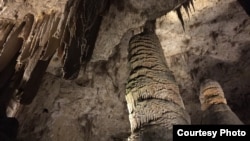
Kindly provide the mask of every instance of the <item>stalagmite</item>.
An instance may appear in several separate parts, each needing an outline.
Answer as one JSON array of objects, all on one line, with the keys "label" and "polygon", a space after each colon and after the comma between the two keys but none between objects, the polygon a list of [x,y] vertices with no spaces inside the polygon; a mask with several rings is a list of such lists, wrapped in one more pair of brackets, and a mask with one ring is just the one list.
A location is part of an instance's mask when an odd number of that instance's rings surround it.
[{"label": "stalagmite", "polygon": [[128,140],[131,141],[143,140],[144,141],[172,141],[172,131],[173,125],[178,124],[190,124],[190,118],[188,114],[185,110],[184,104],[180,95],[179,88],[174,77],[172,73],[167,65],[160,42],[154,30],[155,21],[146,21],[143,32],[135,35],[130,39],[128,51],[128,61],[130,72],[126,86],[126,97],[127,105],[129,113],[129,117],[131,129],[131,135]]}]

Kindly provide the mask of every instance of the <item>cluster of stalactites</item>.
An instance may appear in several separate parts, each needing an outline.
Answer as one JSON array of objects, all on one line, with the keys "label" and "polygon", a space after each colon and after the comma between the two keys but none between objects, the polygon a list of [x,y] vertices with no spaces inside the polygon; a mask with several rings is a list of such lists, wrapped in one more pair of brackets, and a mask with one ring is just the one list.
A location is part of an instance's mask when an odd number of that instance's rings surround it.
[{"label": "cluster of stalactites", "polygon": [[23,104],[27,104],[31,103],[37,92],[43,76],[51,60],[54,56],[61,60],[62,73],[62,77],[66,79],[72,79],[76,78],[82,64],[86,63],[90,57],[95,41],[102,18],[101,15],[102,13],[108,5],[107,0],[98,0],[98,2],[89,0],[69,0],[65,7],[64,13],[53,11],[49,13],[44,13],[38,16],[31,13],[29,13],[24,16],[22,21],[14,21],[6,19],[0,19],[0,109],[4,109],[10,100],[14,97],[19,100]]},{"label": "cluster of stalactites", "polygon": [[[62,27],[58,26],[61,18],[61,14],[54,12],[55,13],[45,14],[41,17],[37,17],[30,13],[26,14],[22,21],[10,21],[5,19],[1,19],[0,24],[1,22],[0,31],[1,35],[0,40],[0,96],[1,98],[0,103],[2,110],[2,114],[11,100],[14,105],[13,101],[20,101],[24,104],[28,104],[32,101],[35,96],[35,94],[39,87],[40,82],[52,57],[56,51],[61,49],[62,38],[60,34],[61,28]],[[14,109],[10,110],[10,114]]]},{"label": "cluster of stalactites", "polygon": [[193,0],[188,0],[186,1],[181,5],[176,8],[176,12],[179,20],[180,20],[181,24],[182,24],[183,30],[185,30],[183,17],[181,12],[181,8],[185,8],[184,9],[187,14],[189,18],[190,16],[191,8],[192,6],[193,10],[195,10]]}]

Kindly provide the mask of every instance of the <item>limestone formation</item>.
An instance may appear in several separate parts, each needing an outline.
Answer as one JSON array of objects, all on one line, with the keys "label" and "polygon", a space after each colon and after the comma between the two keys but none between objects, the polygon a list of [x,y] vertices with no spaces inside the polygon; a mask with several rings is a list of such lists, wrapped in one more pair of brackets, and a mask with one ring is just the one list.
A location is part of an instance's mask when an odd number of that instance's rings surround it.
[{"label": "limestone formation", "polygon": [[129,139],[131,141],[143,140],[144,141],[167,141],[165,140],[172,141],[172,129],[174,124],[190,124],[190,118],[188,114],[185,110],[185,107],[181,98],[178,86],[172,73],[169,69],[165,60],[162,48],[158,38],[153,29],[147,29],[155,26],[150,26],[147,24],[155,24],[155,22],[150,21],[145,24],[145,31],[132,37],[129,44],[128,53],[128,57],[129,69],[130,73],[126,87],[126,99],[129,113],[129,117],[131,128],[131,135]]},{"label": "limestone formation", "polygon": [[[173,116],[180,117],[190,115],[192,124],[200,124],[203,113],[200,109],[199,94],[199,87],[202,80],[208,78],[220,80],[227,102],[226,106],[224,97],[214,102],[210,97],[202,103],[206,109],[220,110],[229,106],[244,123],[249,123],[249,114],[245,111],[250,108],[248,103],[249,99],[250,68],[249,34],[249,3],[244,0],[208,0],[204,1],[194,0],[161,0],[157,1],[149,0],[15,0],[0,0],[0,120],[4,121],[9,118],[16,117],[20,123],[18,136],[18,140],[54,141],[58,140],[65,141],[69,140],[104,141],[123,141],[129,137],[148,135],[152,137],[152,130],[158,131],[168,126],[155,126],[150,129],[145,126],[157,123],[162,119],[165,124],[168,118],[161,116],[163,112],[175,110],[179,111]],[[147,20],[156,20],[155,30],[149,23],[144,33],[155,31],[155,34],[140,34]],[[152,36],[152,46],[161,46],[162,50],[151,48],[146,52],[145,47],[148,42],[143,42]],[[133,40],[143,40],[139,47],[135,46]],[[13,135],[15,134],[17,126],[13,124]],[[152,106],[159,107],[159,111],[152,110]],[[131,48],[127,49],[131,38]],[[156,122],[147,122],[152,118]],[[208,89],[205,94],[212,94]],[[0,136],[7,136],[1,131]],[[153,116],[147,113],[156,112]],[[213,93],[220,91],[211,89]],[[146,106],[144,110],[140,110],[142,106]],[[148,114],[144,117],[138,114]],[[167,107],[162,110],[160,106]],[[187,113],[183,112],[184,106]],[[131,66],[127,67],[128,61]]]}]

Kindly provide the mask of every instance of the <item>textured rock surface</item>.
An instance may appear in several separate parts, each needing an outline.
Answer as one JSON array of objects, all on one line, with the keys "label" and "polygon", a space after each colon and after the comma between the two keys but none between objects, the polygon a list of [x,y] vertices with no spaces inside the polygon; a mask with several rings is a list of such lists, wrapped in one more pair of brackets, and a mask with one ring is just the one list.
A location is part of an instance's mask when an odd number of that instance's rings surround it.
[{"label": "textured rock surface", "polygon": [[[20,140],[26,140],[31,138],[32,140],[51,141],[63,140],[64,141],[72,140],[77,141],[94,141],[98,140],[102,141],[117,140],[123,140],[129,136],[130,128],[129,124],[127,108],[125,100],[125,85],[127,77],[127,60],[127,56],[126,52],[127,45],[132,33],[128,31],[122,39],[121,45],[115,47],[112,54],[107,61],[90,62],[86,70],[81,71],[79,76],[76,80],[68,81],[62,79],[56,76],[55,65],[48,68],[48,73],[45,75],[43,83],[37,96],[32,104],[23,108],[19,117],[19,119],[22,123],[20,130]],[[57,64],[56,60],[52,60],[51,64]]]},{"label": "textured rock surface", "polygon": [[41,1],[33,0],[1,0],[0,3],[0,12],[1,18],[12,19],[12,20],[21,19],[28,13],[31,13],[35,15],[40,16],[45,13],[50,13],[54,11],[55,13],[55,11],[59,12],[59,13],[64,11],[65,3],[66,5],[67,0],[45,0]]},{"label": "textured rock surface", "polygon": [[[125,84],[127,80],[127,52],[128,42],[131,36],[140,31],[140,26],[144,24],[145,19],[139,15],[131,8],[126,9],[126,4],[115,4],[111,6],[108,12],[104,14],[103,20],[92,59],[86,68],[81,69],[80,74],[76,80],[69,81],[60,78],[60,61],[55,56],[50,63],[38,93],[31,105],[24,106],[18,117],[21,124],[20,131],[18,136],[19,140],[54,141],[66,141],[70,140],[79,141],[94,141],[98,140],[103,141],[120,141],[129,136],[130,129],[126,104],[125,99]],[[249,102],[250,96],[250,73],[249,49],[250,45],[250,19],[237,2],[236,0],[209,0],[204,1],[194,0],[195,11],[190,13],[190,19],[182,8],[185,25],[185,32],[184,32],[175,12],[171,12],[157,20],[157,33],[163,47],[166,59],[170,68],[174,73],[176,80],[180,87],[180,91],[186,108],[191,116],[192,123],[196,124],[200,122],[199,85],[201,79],[210,78],[218,81],[222,86],[229,105],[244,122],[250,124],[249,118],[250,116],[246,111],[250,108]],[[51,0],[40,1],[32,0],[15,0],[10,0],[6,5],[2,4],[4,0],[0,2],[0,14],[1,18],[20,19],[25,15],[24,13],[30,11],[36,15],[40,15],[44,11],[48,12],[53,9],[56,11],[63,11],[65,1]],[[12,10],[8,6],[14,7]]]}]

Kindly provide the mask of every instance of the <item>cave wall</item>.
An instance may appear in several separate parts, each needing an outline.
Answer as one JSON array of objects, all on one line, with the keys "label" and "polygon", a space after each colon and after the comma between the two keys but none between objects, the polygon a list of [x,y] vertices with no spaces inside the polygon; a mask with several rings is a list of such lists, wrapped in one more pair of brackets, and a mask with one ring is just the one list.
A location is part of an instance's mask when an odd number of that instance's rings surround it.
[{"label": "cave wall", "polygon": [[249,45],[249,17],[236,0],[224,1],[219,1],[209,0],[205,2],[195,1],[195,11],[190,13],[190,19],[183,9],[183,13],[185,24],[185,32],[180,27],[181,25],[174,11],[158,19],[157,29],[156,31],[161,41],[168,64],[172,70],[181,88],[181,93],[187,108],[191,115],[193,123],[199,123],[199,109],[199,103],[198,99],[200,82],[204,79],[209,78],[216,80],[221,84],[225,92],[228,103],[231,107],[238,115],[243,120],[247,123],[249,122],[248,117],[244,111],[250,107],[245,100],[249,100],[249,79],[248,75],[249,67],[248,55]]},{"label": "cave wall", "polygon": [[[55,141],[79,140],[94,141],[98,140],[103,141],[119,141],[124,140],[129,136],[130,130],[128,115],[125,99],[125,86],[127,78],[127,53],[128,41],[134,34],[139,33],[148,15],[144,15],[132,8],[139,5],[135,2],[132,6],[125,2],[118,3],[114,1],[107,12],[103,13],[103,18],[90,62],[85,66],[81,68],[78,76],[73,80],[66,80],[62,78],[62,66],[61,61],[55,54],[49,64],[36,97],[30,105],[17,105],[21,107],[17,117],[20,123],[18,138],[20,140]],[[225,92],[228,103],[244,123],[250,123],[249,116],[246,112],[250,106],[247,101],[249,100],[250,81],[248,56],[250,43],[249,35],[250,33],[250,20],[246,13],[236,0],[212,0],[202,1],[194,0],[195,10],[191,9],[188,15],[183,8],[181,10],[185,24],[184,31],[175,11],[173,11],[157,19],[157,27],[156,32],[161,42],[168,65],[173,72],[180,87],[182,97],[186,107],[190,115],[193,124],[199,124],[201,114],[198,96],[199,96],[199,84],[202,79],[211,78],[220,82]],[[29,7],[30,12],[37,13],[37,16],[52,9],[63,12],[66,1],[62,1],[58,2],[57,0],[36,2],[31,0],[25,2],[20,0],[12,3],[11,0],[6,6],[2,6],[1,15],[2,18],[18,19],[23,17],[25,12],[24,8]],[[15,12],[7,7],[12,4],[19,8]]]},{"label": "cave wall", "polygon": [[77,79],[73,80],[66,80],[57,75],[57,68],[55,64],[59,63],[57,59],[52,59],[44,78],[43,77],[43,82],[37,95],[32,104],[25,106],[18,117],[19,121],[22,122],[18,139],[23,140],[33,139],[32,140],[50,141],[62,140],[66,141],[70,140],[81,141],[97,141],[95,140],[106,141],[111,140],[118,141],[124,140],[129,136],[130,128],[125,98],[125,85],[127,77],[127,48],[128,42],[133,32],[127,32],[122,39],[120,44],[113,48],[113,53],[108,58],[108,60],[101,60],[94,62],[90,62],[87,67],[82,69]]}]

